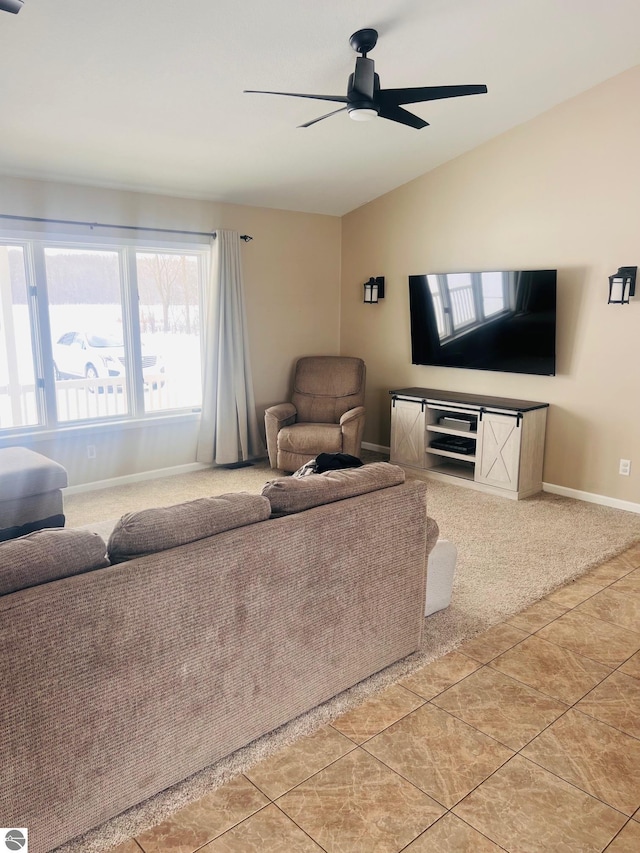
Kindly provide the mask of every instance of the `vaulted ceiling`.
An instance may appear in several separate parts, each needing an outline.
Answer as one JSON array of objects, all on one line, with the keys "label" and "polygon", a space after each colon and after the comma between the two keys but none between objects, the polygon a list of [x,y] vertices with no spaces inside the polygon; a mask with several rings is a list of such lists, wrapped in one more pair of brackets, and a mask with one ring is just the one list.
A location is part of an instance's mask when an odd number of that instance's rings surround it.
[{"label": "vaulted ceiling", "polygon": [[[153,192],[245,204],[341,215],[640,62],[640,2],[633,0],[272,0],[108,0],[27,0],[17,16],[0,11],[0,174]],[[378,29],[379,42],[371,54],[383,88],[486,83],[488,94],[407,106],[430,124],[420,131],[388,121],[354,122],[345,111],[305,129],[297,126],[332,110],[328,102],[242,93],[245,88],[343,95],[356,59],[348,38],[363,26]]]}]

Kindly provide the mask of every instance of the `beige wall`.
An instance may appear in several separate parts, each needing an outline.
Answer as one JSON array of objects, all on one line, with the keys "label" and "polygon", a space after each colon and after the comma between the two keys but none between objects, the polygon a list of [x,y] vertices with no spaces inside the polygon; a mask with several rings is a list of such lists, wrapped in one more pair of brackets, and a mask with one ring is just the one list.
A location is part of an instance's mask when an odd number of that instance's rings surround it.
[{"label": "beige wall", "polygon": [[[640,501],[640,295],[628,306],[607,305],[607,277],[621,265],[640,265],[640,111],[634,108],[640,98],[640,66],[609,81],[343,217],[341,350],[364,357],[368,365],[367,422],[364,441],[389,446],[389,389],[420,386],[545,401],[550,402],[544,474],[546,483],[636,503]],[[407,275],[431,272],[535,268],[558,268],[559,319],[557,376],[543,377],[411,366]],[[362,303],[362,282],[370,276],[386,276],[387,294],[384,302],[371,306]],[[618,476],[618,459],[632,459],[631,477]]]},{"label": "beige wall", "polygon": [[[257,412],[261,423],[265,407],[288,398],[294,359],[305,354],[335,354],[339,353],[340,219],[336,217],[264,209],[112,190],[0,177],[0,213],[17,215],[203,231],[225,228],[253,235],[253,241],[242,246],[249,334]],[[197,421],[191,421],[115,431],[102,428],[87,429],[32,443],[21,438],[20,442],[53,457],[67,467],[72,485],[195,462]],[[96,460],[87,461],[86,444],[96,445]],[[30,226],[0,220],[0,228],[26,228]]]},{"label": "beige wall", "polygon": [[[607,276],[620,265],[640,264],[640,160],[637,153],[640,116],[632,107],[640,95],[640,68],[633,69],[339,219],[332,217],[0,177],[0,213],[210,231],[221,226],[254,236],[243,249],[249,331],[258,417],[267,405],[287,398],[292,365],[298,355],[325,352],[364,356],[368,367],[366,442],[387,446],[389,442],[389,389],[413,385],[542,400],[550,403],[544,478],[550,484],[638,503],[640,499],[640,383],[636,366],[640,325],[640,296],[628,306],[606,306]],[[498,268],[557,267],[559,275],[558,376],[538,377],[411,366],[407,275],[436,271]],[[197,422],[189,422],[117,432],[96,430],[39,443],[40,449],[67,465],[74,484],[194,462]],[[362,304],[362,283],[371,275],[385,275],[388,296],[375,307]],[[620,477],[617,472],[619,457],[632,459],[632,476]],[[86,443],[96,444],[97,460],[86,461]]]}]

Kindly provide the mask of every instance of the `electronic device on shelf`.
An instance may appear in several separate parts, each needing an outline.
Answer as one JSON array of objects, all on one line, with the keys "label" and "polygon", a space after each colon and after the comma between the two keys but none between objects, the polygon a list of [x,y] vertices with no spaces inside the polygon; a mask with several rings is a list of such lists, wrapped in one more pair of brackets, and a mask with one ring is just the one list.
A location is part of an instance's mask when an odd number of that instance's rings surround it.
[{"label": "electronic device on shelf", "polygon": [[556,270],[488,271],[415,275],[409,276],[412,364],[450,367],[555,376],[556,346]]},{"label": "electronic device on shelf", "polygon": [[476,443],[474,439],[458,436],[447,435],[430,442],[430,447],[441,450],[469,455],[475,453]]},{"label": "electronic device on shelf", "polygon": [[438,421],[439,426],[462,431],[477,431],[477,416],[460,413],[461,414],[454,414],[441,416]]}]

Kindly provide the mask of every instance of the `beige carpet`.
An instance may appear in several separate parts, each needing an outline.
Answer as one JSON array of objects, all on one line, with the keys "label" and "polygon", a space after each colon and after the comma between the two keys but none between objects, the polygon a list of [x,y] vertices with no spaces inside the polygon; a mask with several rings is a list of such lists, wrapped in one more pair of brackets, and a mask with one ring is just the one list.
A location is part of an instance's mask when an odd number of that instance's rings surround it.
[{"label": "beige carpet", "polygon": [[[544,493],[523,501],[513,501],[438,482],[429,482],[428,512],[440,525],[440,536],[456,543],[458,554],[452,606],[425,619],[425,636],[421,650],[240,751],[59,849],[60,853],[98,853],[144,830],[263,758],[361,702],[365,697],[460,645],[464,641],[532,603],[555,588],[640,541],[640,515]],[[247,468],[209,470],[69,496],[64,500],[68,526],[89,525],[106,534],[112,522],[125,512],[233,491],[259,492],[266,480],[275,476],[264,461]],[[379,454],[363,453],[366,462],[381,459]]]}]

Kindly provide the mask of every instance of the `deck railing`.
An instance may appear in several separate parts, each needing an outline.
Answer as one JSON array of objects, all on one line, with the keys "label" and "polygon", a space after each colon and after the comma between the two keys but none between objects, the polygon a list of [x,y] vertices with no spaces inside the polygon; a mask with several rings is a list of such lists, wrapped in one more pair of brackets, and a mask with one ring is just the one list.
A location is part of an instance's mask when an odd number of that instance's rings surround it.
[{"label": "deck railing", "polygon": [[[90,420],[114,417],[127,414],[126,380],[121,377],[87,379],[62,379],[55,382],[58,422]],[[34,384],[13,383],[9,385],[0,385],[0,429],[38,425],[38,413],[36,388]],[[145,411],[152,412],[172,408],[171,394],[164,375],[155,377],[146,377],[145,390]]]}]

